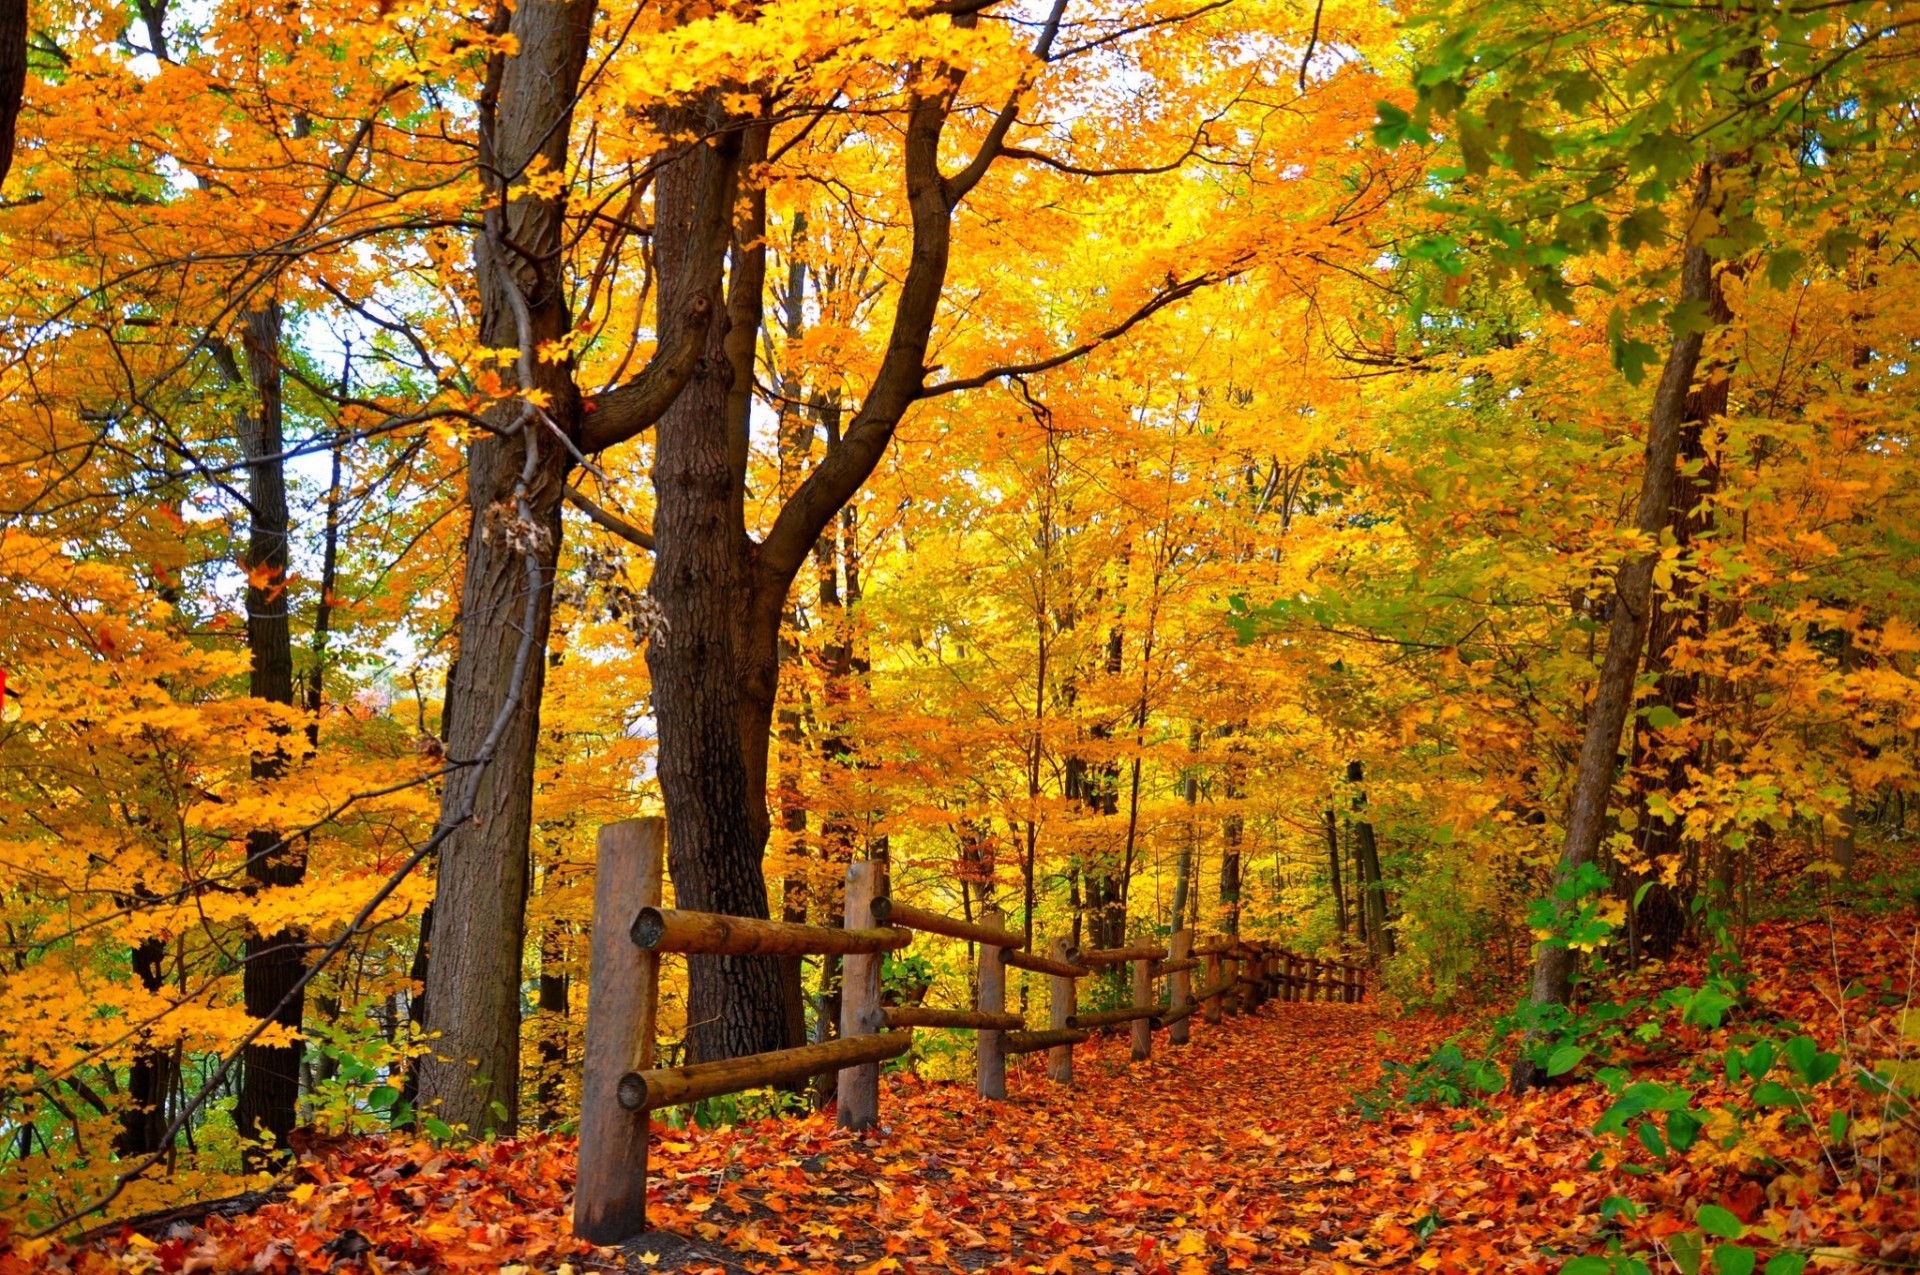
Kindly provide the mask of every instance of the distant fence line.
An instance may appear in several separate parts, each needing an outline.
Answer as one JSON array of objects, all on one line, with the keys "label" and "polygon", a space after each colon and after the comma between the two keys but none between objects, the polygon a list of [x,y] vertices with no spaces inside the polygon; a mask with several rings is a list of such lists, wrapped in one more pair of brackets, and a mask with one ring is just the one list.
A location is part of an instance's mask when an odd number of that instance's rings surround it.
[{"label": "distant fence line", "polygon": [[[888,896],[884,863],[855,861],[846,871],[844,927],[817,926],[662,908],[666,821],[651,817],[609,825],[599,831],[574,1222],[574,1235],[598,1244],[618,1243],[644,1231],[650,1111],[837,1071],[837,1122],[850,1129],[868,1129],[879,1122],[879,1064],[908,1052],[917,1026],[975,1031],[978,1093],[993,1100],[1006,1097],[1006,1058],[1045,1050],[1050,1080],[1071,1085],[1074,1047],[1099,1029],[1130,1025],[1133,1060],[1150,1058],[1154,1031],[1166,1030],[1170,1044],[1186,1045],[1193,1014],[1212,1024],[1256,1008],[1270,999],[1359,1003],[1366,989],[1361,967],[1303,956],[1263,941],[1216,935],[1197,943],[1189,928],[1173,932],[1165,945],[1144,941],[1113,949],[1073,949],[1065,938],[1054,939],[1045,957],[1032,953],[991,906],[974,922],[923,910]],[[664,953],[844,957],[839,1038],[788,1049],[676,1067],[654,1066],[660,960]],[[917,931],[962,939],[977,945],[976,1002],[972,1010],[883,1005],[880,974],[883,954],[908,947]],[[1005,1006],[1008,966],[1049,976],[1049,1018],[1045,1029],[1031,1030]],[[1077,980],[1123,962],[1132,965],[1132,1005],[1084,1012],[1078,1009]],[[1168,998],[1159,999],[1157,983],[1165,979]]]}]

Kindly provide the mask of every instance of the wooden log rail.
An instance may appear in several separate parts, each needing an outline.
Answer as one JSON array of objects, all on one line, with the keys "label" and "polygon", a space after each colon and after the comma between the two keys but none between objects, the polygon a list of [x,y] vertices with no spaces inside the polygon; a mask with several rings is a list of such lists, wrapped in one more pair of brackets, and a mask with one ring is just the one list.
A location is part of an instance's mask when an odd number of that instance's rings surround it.
[{"label": "wooden log rail", "polygon": [[[1099,1029],[1130,1024],[1134,1059],[1150,1057],[1153,1032],[1166,1029],[1170,1044],[1186,1045],[1191,1018],[1217,1024],[1225,1013],[1250,1012],[1267,999],[1360,1002],[1365,992],[1362,968],[1296,954],[1262,940],[1217,935],[1199,943],[1190,929],[1109,949],[1075,950],[1062,938],[1038,956],[991,905],[975,921],[949,917],[890,898],[883,863],[849,864],[842,927],[817,926],[662,907],[666,829],[658,818],[609,825],[599,835],[574,1234],[597,1244],[617,1243],[644,1231],[649,1113],[670,1106],[837,1073],[837,1119],[844,1128],[866,1129],[878,1124],[880,1064],[910,1052],[916,1027],[975,1031],[978,1092],[989,1098],[1006,1097],[1006,1058],[1046,1051],[1048,1078],[1066,1086],[1073,1082],[1073,1050]],[[842,957],[842,1003],[838,1037],[798,1047],[666,1068],[654,1067],[660,957],[666,954]],[[909,945],[917,932],[962,940],[978,947],[973,1008],[886,1006],[881,1002],[880,959]],[[1021,1016],[1006,1009],[1006,973],[1009,968],[1046,976],[1050,991],[1047,1029],[1028,1031]],[[1130,966],[1131,1004],[1082,1012],[1077,1005],[1077,981],[1116,964]]]}]

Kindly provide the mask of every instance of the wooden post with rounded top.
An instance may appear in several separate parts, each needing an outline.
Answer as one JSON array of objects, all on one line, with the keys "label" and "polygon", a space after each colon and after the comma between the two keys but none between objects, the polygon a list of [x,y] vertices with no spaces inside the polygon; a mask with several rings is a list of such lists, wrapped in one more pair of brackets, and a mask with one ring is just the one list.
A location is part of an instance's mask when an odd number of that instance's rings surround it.
[{"label": "wooden post with rounded top", "polygon": [[[1150,1008],[1153,1004],[1153,959],[1137,959],[1132,962],[1132,1006],[1137,1009]],[[1131,1031],[1131,1056],[1134,1061],[1142,1061],[1150,1058],[1153,1023],[1148,1017],[1133,1020]]]},{"label": "wooden post with rounded top", "polygon": [[[1171,974],[1171,1008],[1177,1012],[1190,1004],[1192,987],[1190,970],[1182,968]],[[1188,928],[1174,931],[1170,941],[1170,962],[1184,962],[1188,957],[1193,944],[1193,933]],[[1169,1044],[1182,1045],[1189,1043],[1189,1023],[1183,1018],[1168,1029]]]},{"label": "wooden post with rounded top", "polygon": [[[874,1033],[881,1020],[881,953],[850,954],[843,958],[841,1023],[840,1028],[842,1039]],[[839,1126],[860,1131],[878,1124],[879,1063],[867,1063],[841,1069],[837,1084],[837,1119]],[[865,861],[848,864],[845,880],[844,926],[849,929],[874,928],[873,900],[887,892],[883,864]]]},{"label": "wooden post with rounded top", "polygon": [[[1076,979],[1067,976],[1049,975],[1049,1029],[1056,1031],[1067,1030],[1069,1018],[1076,1008]],[[1071,1086],[1073,1080],[1073,1048],[1070,1043],[1051,1047],[1048,1053],[1047,1070],[1050,1080]],[[1064,964],[1069,962],[1070,950],[1069,940],[1063,937],[1053,940],[1048,949],[1049,958]]]},{"label": "wooden post with rounded top", "polygon": [[641,908],[660,905],[666,834],[663,818],[645,818],[606,825],[598,831],[577,1173],[572,1234],[595,1244],[616,1244],[644,1231],[649,1113],[626,1111],[617,1098],[621,1076],[653,1067],[659,955],[638,948],[629,931]]},{"label": "wooden post with rounded top", "polygon": [[[980,1030],[976,1032],[977,1086],[980,1096],[996,1099],[1006,1098],[1004,1033],[998,1030]],[[1005,1012],[1005,971],[1001,948],[981,943],[978,949],[977,1010],[983,1013],[999,1014]],[[981,912],[981,924],[994,929],[1003,928],[1003,915],[997,907],[988,904]]]}]

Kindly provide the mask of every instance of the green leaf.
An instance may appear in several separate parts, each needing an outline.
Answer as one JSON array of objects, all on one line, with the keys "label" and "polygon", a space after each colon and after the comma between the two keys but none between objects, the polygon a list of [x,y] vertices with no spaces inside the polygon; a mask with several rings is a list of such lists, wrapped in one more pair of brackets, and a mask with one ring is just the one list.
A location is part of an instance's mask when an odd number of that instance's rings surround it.
[{"label": "green leaf", "polygon": [[1738,1217],[1729,1210],[1718,1205],[1709,1204],[1700,1206],[1695,1218],[1702,1230],[1715,1237],[1732,1240],[1737,1239],[1744,1233],[1745,1227]]},{"label": "green leaf", "polygon": [[1845,1138],[1848,1126],[1848,1114],[1844,1111],[1836,1110],[1830,1115],[1828,1127],[1830,1145],[1839,1146]]},{"label": "green leaf", "polygon": [[1603,1257],[1589,1255],[1573,1258],[1561,1267],[1561,1275],[1611,1275],[1613,1268],[1611,1262]]},{"label": "green leaf", "polygon": [[1671,707],[1663,704],[1656,704],[1646,710],[1645,717],[1649,725],[1656,729],[1668,729],[1681,724],[1683,720]]},{"label": "green leaf", "polygon": [[1625,377],[1629,384],[1637,386],[1645,379],[1646,369],[1657,357],[1657,352],[1651,344],[1636,340],[1623,340],[1614,344],[1612,352],[1614,365]]},{"label": "green leaf", "polygon": [[1408,112],[1390,102],[1383,100],[1376,102],[1377,121],[1372,131],[1375,142],[1381,146],[1391,148],[1396,147],[1406,140],[1410,132],[1412,121]]},{"label": "green leaf", "polygon": [[1803,1082],[1812,1087],[1830,1078],[1837,1072],[1839,1061],[1837,1055],[1821,1051],[1813,1038],[1804,1035],[1794,1037],[1785,1044],[1783,1051],[1791,1067]]},{"label": "green leaf", "polygon": [[1766,278],[1768,285],[1777,290],[1784,290],[1794,282],[1805,263],[1804,254],[1795,249],[1787,248],[1775,251],[1770,255],[1766,269]]},{"label": "green leaf", "polygon": [[1695,1141],[1702,1126],[1701,1121],[1689,1111],[1675,1111],[1668,1114],[1666,1125],[1666,1136],[1675,1149],[1683,1152],[1689,1149]]},{"label": "green leaf", "polygon": [[1600,1214],[1604,1220],[1613,1220],[1617,1218],[1623,1218],[1630,1221],[1638,1218],[1641,1212],[1640,1207],[1627,1197],[1616,1195],[1610,1195],[1601,1201]]},{"label": "green leaf", "polygon": [[1764,1268],[1764,1275],[1802,1275],[1808,1260],[1805,1254],[1793,1252],[1780,1252],[1771,1257]]},{"label": "green leaf", "polygon": [[1549,1076],[1557,1076],[1565,1074],[1576,1066],[1585,1058],[1587,1051],[1583,1048],[1572,1045],[1565,1045],[1556,1049],[1549,1057],[1546,1070]]},{"label": "green leaf", "polygon": [[1765,1081],[1755,1087],[1752,1094],[1752,1100],[1756,1105],[1764,1107],[1794,1105],[1799,1098],[1795,1091],[1777,1082]]},{"label": "green leaf", "polygon": [[1716,1271],[1723,1275],[1751,1275],[1755,1268],[1756,1256],[1753,1250],[1737,1245],[1719,1245],[1714,1248],[1714,1264]]},{"label": "green leaf", "polygon": [[1704,1249],[1704,1239],[1698,1231],[1683,1231],[1670,1236],[1667,1242],[1675,1264],[1686,1275],[1699,1275]]},{"label": "green leaf", "polygon": [[1659,1130],[1649,1119],[1638,1125],[1636,1131],[1639,1141],[1655,1156],[1664,1157],[1668,1152]]},{"label": "green leaf", "polygon": [[390,1109],[400,1096],[400,1089],[390,1085],[382,1085],[372,1090],[368,1098],[369,1106],[376,1109]]}]

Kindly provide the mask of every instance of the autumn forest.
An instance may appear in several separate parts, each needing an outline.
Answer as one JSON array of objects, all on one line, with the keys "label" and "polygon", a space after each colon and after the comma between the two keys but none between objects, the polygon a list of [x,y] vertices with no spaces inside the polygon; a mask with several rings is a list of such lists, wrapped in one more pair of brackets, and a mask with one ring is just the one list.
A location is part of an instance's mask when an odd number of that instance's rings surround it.
[{"label": "autumn forest", "polygon": [[1920,392],[1920,10],[1900,0],[360,0],[0,0],[0,1271],[1485,1271],[1625,1275],[1920,1270]]}]

